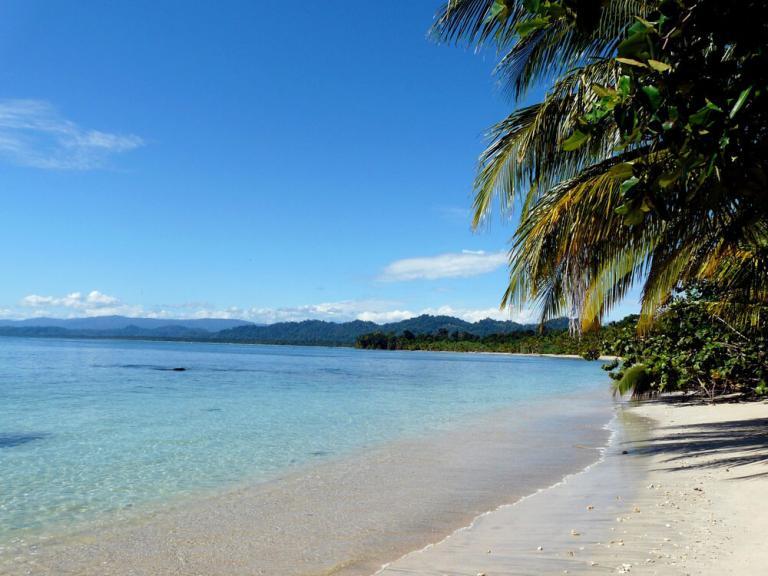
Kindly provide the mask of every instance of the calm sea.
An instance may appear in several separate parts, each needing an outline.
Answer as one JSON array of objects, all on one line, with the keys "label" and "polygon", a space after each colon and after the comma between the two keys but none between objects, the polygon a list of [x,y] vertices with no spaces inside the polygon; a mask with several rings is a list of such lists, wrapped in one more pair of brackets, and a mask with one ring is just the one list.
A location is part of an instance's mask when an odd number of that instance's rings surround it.
[{"label": "calm sea", "polygon": [[292,469],[395,441],[460,426],[463,419],[568,393],[604,387],[607,381],[598,363],[579,360],[463,354],[368,351],[338,348],[2,338],[0,342],[0,545],[85,524],[95,519],[122,515],[178,497],[277,477]]}]

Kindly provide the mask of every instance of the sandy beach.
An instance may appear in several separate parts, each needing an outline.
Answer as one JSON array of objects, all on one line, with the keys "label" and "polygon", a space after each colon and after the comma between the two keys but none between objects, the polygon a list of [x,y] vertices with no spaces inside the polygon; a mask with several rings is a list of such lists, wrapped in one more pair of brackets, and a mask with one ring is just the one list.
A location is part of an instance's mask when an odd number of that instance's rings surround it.
[{"label": "sandy beach", "polygon": [[[761,540],[768,529],[768,506],[763,502],[768,485],[768,402],[713,405],[657,402],[617,405],[607,433],[598,423],[610,417],[611,406],[603,394],[517,412],[499,412],[495,417],[430,439],[394,444],[355,458],[329,462],[273,483],[244,488],[159,513],[14,551],[6,556],[0,572],[16,574],[180,575],[203,574],[335,574],[347,576],[470,576],[566,574],[765,575],[768,553]],[[550,484],[536,484],[547,477]]]},{"label": "sandy beach", "polygon": [[427,575],[597,574],[624,573],[657,575],[765,575],[768,555],[762,539],[768,528],[768,506],[763,499],[768,486],[768,404],[682,405],[648,403],[622,410],[615,421],[614,437],[600,462],[554,486],[477,518],[474,523],[432,546],[410,554],[381,569],[379,576],[412,574]]},{"label": "sandy beach", "polygon": [[447,430],[387,444],[344,457],[301,468],[271,482],[244,485],[224,492],[187,498],[165,510],[138,513],[132,520],[106,521],[104,525],[0,551],[0,574],[26,575],[117,576],[251,576],[255,574],[369,576],[384,563],[439,540],[486,511],[518,499],[594,462],[609,436],[604,427],[614,412],[606,390],[592,390],[585,394],[527,403],[464,420]]}]

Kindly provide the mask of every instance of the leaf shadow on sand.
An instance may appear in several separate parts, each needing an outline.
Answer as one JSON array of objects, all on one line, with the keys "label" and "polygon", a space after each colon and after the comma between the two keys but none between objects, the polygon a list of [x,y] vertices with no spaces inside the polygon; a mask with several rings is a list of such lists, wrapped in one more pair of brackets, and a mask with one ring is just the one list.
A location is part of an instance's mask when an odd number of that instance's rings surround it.
[{"label": "leaf shadow on sand", "polygon": [[736,468],[756,464],[765,466],[764,470],[734,477],[730,480],[755,478],[768,476],[768,418],[735,420],[711,423],[669,426],[656,429],[661,433],[653,438],[626,443],[631,454],[646,455],[668,455],[662,462],[669,465],[665,470]]}]

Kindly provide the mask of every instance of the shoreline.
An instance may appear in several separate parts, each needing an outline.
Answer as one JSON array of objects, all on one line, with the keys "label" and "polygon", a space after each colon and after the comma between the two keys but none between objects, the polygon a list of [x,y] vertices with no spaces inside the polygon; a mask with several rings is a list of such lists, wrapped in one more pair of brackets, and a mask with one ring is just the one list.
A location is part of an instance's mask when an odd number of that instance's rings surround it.
[{"label": "shoreline", "polygon": [[[495,355],[529,357],[564,358],[586,360],[581,355],[574,354],[534,353],[463,350],[410,350],[406,349],[394,350],[385,350],[357,348],[354,344],[322,343],[289,343],[238,341],[220,341],[209,339],[176,339],[168,337],[160,337],[152,338],[148,337],[84,336],[66,336],[58,335],[54,336],[40,335],[10,335],[0,334],[0,338],[53,340],[70,341],[105,341],[128,342],[192,344],[206,344],[230,346],[246,346],[295,347],[363,350],[369,352],[415,352]],[[620,356],[608,355],[601,355],[595,361],[607,361],[620,360]]]},{"label": "shoreline", "polygon": [[488,413],[470,421],[457,421],[455,428],[427,437],[400,441],[348,458],[326,462],[273,482],[249,486],[132,521],[55,539],[31,550],[14,550],[13,556],[24,561],[0,565],[0,572],[12,574],[130,575],[183,574],[231,575],[268,573],[367,576],[388,561],[441,538],[490,509],[519,498],[593,462],[607,435],[602,426],[614,413],[606,392],[598,388],[560,401],[542,400]]},{"label": "shoreline", "polygon": [[[760,574],[753,569],[768,560],[760,538],[768,529],[768,507],[756,508],[768,487],[768,402],[711,405],[670,399],[611,406],[606,395],[595,393],[586,405],[576,397],[553,404],[544,402],[486,414],[436,438],[406,440],[350,458],[323,463],[295,475],[258,486],[248,486],[130,523],[105,527],[104,531],[84,533],[31,550],[24,564],[0,564],[9,574],[114,575],[185,574],[230,575],[276,573],[296,575],[375,576],[509,575],[618,573],[711,576]],[[596,424],[602,413],[611,419],[599,429],[610,432],[607,442],[595,429],[588,435],[563,438],[562,431]],[[529,483],[532,478],[550,478],[550,484]],[[579,444],[578,437],[594,439],[590,444]],[[595,409],[593,418],[580,412]],[[441,508],[450,514],[434,515]]]},{"label": "shoreline", "polygon": [[761,538],[768,529],[768,507],[754,509],[768,488],[768,437],[763,429],[768,421],[768,402],[710,406],[700,404],[680,406],[658,401],[622,408],[612,422],[616,427],[601,460],[549,487],[479,516],[474,521],[439,542],[410,553],[382,567],[375,576],[466,574],[589,574],[600,573],[721,576],[761,574],[759,567],[768,565],[768,555]]}]

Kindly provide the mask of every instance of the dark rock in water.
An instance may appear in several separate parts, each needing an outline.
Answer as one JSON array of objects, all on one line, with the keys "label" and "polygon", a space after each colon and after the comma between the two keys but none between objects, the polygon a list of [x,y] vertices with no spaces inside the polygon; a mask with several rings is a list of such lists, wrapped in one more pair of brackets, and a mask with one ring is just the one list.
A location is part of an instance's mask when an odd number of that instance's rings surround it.
[{"label": "dark rock in water", "polygon": [[16,434],[0,433],[0,448],[6,448],[15,447],[38,440],[44,439],[48,434],[34,433],[20,433]]},{"label": "dark rock in water", "polygon": [[142,366],[153,370],[162,371],[174,371],[178,372],[187,371],[188,369],[184,367],[178,367],[156,366],[148,365],[146,366]]}]

